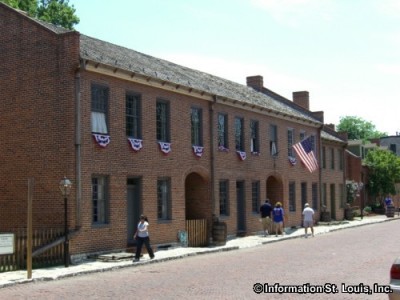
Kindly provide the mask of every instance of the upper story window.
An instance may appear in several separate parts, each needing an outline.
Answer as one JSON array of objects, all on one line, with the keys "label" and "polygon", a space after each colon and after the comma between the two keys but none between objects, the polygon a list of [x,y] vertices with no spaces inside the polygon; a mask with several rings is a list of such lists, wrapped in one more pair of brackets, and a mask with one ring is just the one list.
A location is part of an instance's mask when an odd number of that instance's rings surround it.
[{"label": "upper story window", "polygon": [[331,149],[331,168],[332,170],[335,169],[335,152],[334,150],[336,149],[332,148]]},{"label": "upper story window", "polygon": [[339,149],[338,150],[338,154],[339,166],[339,170],[343,170],[343,152],[344,154],[343,150]]},{"label": "upper story window", "polygon": [[141,99],[140,95],[136,94],[126,94],[126,134],[127,136],[140,139],[142,134],[141,133]]},{"label": "upper story window", "polygon": [[202,132],[202,110],[199,108],[191,108],[191,139],[192,145],[198,146],[202,146],[203,145]]},{"label": "upper story window", "polygon": [[157,100],[156,107],[156,137],[158,141],[163,142],[170,142],[170,115],[169,102],[160,100]]},{"label": "upper story window", "polygon": [[288,129],[287,134],[288,153],[289,158],[290,157],[294,157],[294,150],[292,146],[293,146],[294,142],[294,129]]},{"label": "upper story window", "polygon": [[243,126],[244,124],[243,118],[237,117],[235,119],[235,149],[238,151],[244,151],[244,130]]},{"label": "upper story window", "polygon": [[324,145],[322,148],[322,168],[326,169],[324,168],[326,168],[326,148]]},{"label": "upper story window", "polygon": [[108,119],[108,108],[109,88],[105,86],[94,84],[92,84],[91,89],[91,122],[92,132],[97,133],[104,134],[108,134],[108,125],[107,127]]},{"label": "upper story window", "polygon": [[218,147],[221,147],[225,149],[228,149],[228,118],[226,114],[219,113],[218,116]]},{"label": "upper story window", "polygon": [[390,144],[389,148],[391,152],[392,151],[396,156],[397,152],[397,145],[395,144]]},{"label": "upper story window", "polygon": [[303,131],[300,131],[299,135],[300,141],[303,141],[306,135],[307,134]]},{"label": "upper story window", "polygon": [[260,152],[259,145],[259,122],[255,120],[251,120],[250,123],[250,151],[254,153],[258,153]]},{"label": "upper story window", "polygon": [[272,124],[271,123],[269,132],[270,138],[270,153],[272,156],[276,156],[278,153],[278,137],[277,126]]}]

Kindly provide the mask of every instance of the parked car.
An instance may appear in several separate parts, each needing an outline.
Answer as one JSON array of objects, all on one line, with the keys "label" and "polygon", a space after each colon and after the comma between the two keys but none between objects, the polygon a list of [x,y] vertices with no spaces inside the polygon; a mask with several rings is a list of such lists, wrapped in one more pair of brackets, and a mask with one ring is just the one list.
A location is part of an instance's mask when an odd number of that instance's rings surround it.
[{"label": "parked car", "polygon": [[396,258],[391,267],[390,272],[390,288],[391,288],[393,292],[388,294],[390,300],[400,300],[400,257],[399,257],[397,258]]}]

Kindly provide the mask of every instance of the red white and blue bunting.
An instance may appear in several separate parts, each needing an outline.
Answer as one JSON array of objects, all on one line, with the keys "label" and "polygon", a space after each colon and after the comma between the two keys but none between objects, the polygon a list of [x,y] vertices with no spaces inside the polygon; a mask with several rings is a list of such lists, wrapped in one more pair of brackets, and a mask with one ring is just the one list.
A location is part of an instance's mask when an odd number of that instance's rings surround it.
[{"label": "red white and blue bunting", "polygon": [[197,157],[201,157],[203,155],[204,151],[204,147],[200,146],[194,146],[193,144],[192,149],[193,147],[193,152]]},{"label": "red white and blue bunting", "polygon": [[110,143],[110,136],[108,135],[100,134],[96,134],[94,133],[92,134],[94,138],[98,145],[104,148]]},{"label": "red white and blue bunting", "polygon": [[128,139],[128,140],[132,149],[137,152],[138,151],[142,149],[143,145],[143,141],[141,139],[129,138]]},{"label": "red white and blue bunting", "polygon": [[297,161],[295,157],[289,156],[288,155],[288,159],[289,161],[292,166],[296,165]]},{"label": "red white and blue bunting", "polygon": [[160,150],[165,154],[167,154],[171,152],[171,143],[163,142],[158,142],[160,147]]},{"label": "red white and blue bunting", "polygon": [[218,151],[225,152],[229,152],[229,149],[221,145],[221,146],[218,147]]},{"label": "red white and blue bunting", "polygon": [[237,153],[239,157],[242,161],[246,159],[246,152],[241,151],[237,151]]}]

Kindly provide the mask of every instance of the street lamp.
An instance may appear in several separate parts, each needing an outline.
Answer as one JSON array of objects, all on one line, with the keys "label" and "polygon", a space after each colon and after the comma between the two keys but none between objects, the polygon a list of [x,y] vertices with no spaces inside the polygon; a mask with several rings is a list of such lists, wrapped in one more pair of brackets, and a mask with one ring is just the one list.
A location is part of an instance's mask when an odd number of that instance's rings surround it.
[{"label": "street lamp", "polygon": [[63,197],[64,197],[64,232],[65,236],[64,247],[64,261],[65,267],[69,267],[69,242],[68,233],[69,235],[68,228],[68,217],[67,200],[68,196],[70,193],[72,184],[70,180],[65,177],[64,178],[64,179],[60,181],[59,186],[61,192]]}]

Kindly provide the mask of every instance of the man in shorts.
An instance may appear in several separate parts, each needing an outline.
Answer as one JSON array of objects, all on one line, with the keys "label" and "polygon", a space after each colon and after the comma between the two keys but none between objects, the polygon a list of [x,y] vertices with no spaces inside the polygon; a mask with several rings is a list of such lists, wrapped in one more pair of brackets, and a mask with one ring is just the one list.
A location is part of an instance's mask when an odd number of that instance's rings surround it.
[{"label": "man in shorts", "polygon": [[264,204],[260,207],[260,212],[261,220],[263,228],[264,237],[268,235],[271,228],[271,215],[272,207],[270,203],[269,204],[269,199],[266,199]]},{"label": "man in shorts", "polygon": [[306,239],[308,237],[308,233],[307,232],[309,227],[311,229],[312,237],[314,237],[314,231],[313,227],[314,223],[314,211],[311,207],[310,208],[308,202],[307,204],[306,202],[305,207],[302,213],[303,217],[303,225],[305,229],[305,235]]}]

